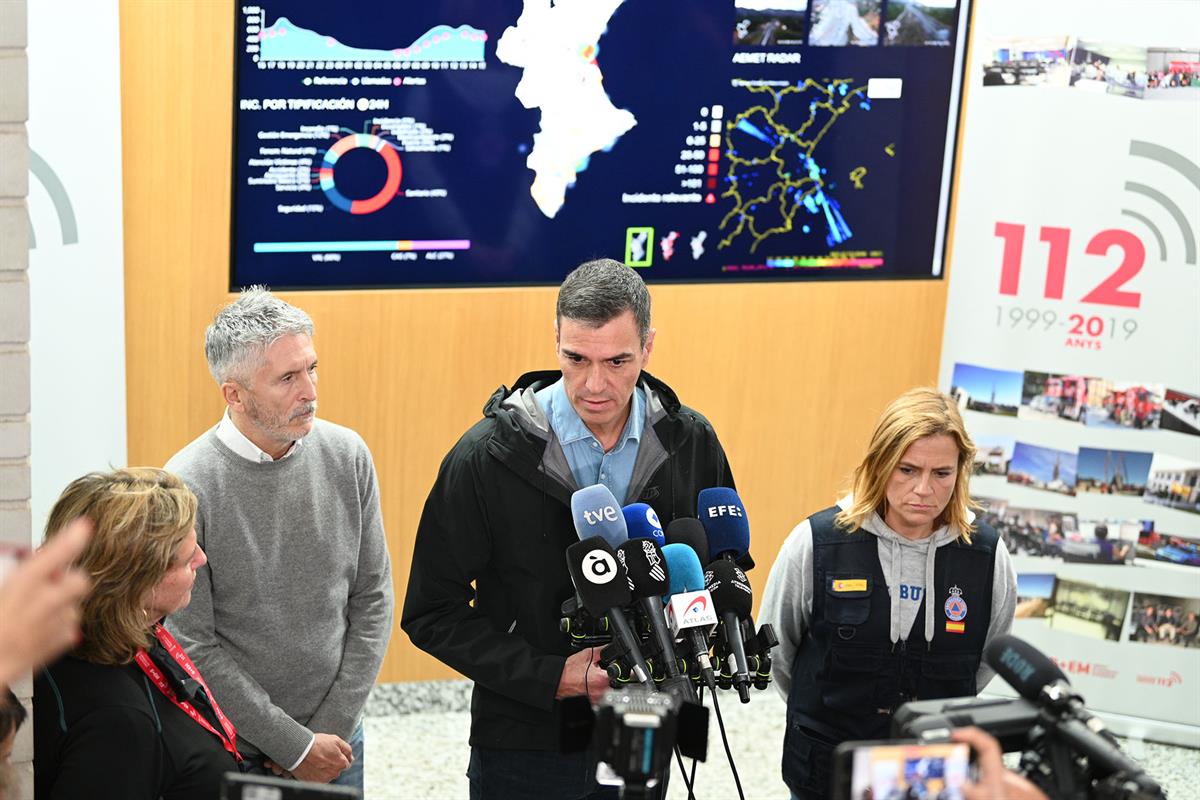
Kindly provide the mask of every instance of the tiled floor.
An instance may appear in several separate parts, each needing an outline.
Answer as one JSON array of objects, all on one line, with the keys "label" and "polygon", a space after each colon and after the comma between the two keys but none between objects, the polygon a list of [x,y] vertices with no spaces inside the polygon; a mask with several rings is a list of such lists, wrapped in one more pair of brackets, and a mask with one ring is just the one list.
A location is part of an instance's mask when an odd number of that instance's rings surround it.
[{"label": "tiled floor", "polygon": [[[468,794],[465,773],[469,752],[467,744],[469,683],[461,681],[430,684],[406,684],[380,687],[372,698],[366,723],[366,800],[465,800]],[[747,800],[786,800],[789,795],[778,774],[783,732],[785,703],[773,689],[752,694],[751,703],[741,706],[732,692],[721,692],[721,706],[734,758]],[[1200,799],[1200,751],[1132,741],[1125,743],[1126,752],[1141,761],[1168,790],[1171,800]],[[708,762],[699,764],[696,782],[697,800],[737,800],[737,792],[720,740],[714,716],[711,724]],[[686,800],[686,790],[676,771],[672,777],[669,800]]]}]

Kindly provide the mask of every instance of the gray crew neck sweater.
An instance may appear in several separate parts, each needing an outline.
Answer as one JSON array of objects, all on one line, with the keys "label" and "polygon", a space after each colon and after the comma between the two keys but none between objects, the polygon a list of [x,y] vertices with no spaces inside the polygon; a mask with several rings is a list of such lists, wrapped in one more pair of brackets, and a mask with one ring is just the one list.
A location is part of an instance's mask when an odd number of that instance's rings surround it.
[{"label": "gray crew neck sweater", "polygon": [[190,604],[167,619],[167,626],[193,658],[225,714],[236,724],[241,752],[261,753],[279,764],[294,765],[309,745],[314,732],[330,733],[349,740],[382,662],[391,632],[393,594],[375,471],[369,450],[354,431],[319,419],[292,458],[256,464],[234,453],[210,430],[175,455],[165,468],[179,475],[198,496],[197,536],[209,562],[198,571]]}]

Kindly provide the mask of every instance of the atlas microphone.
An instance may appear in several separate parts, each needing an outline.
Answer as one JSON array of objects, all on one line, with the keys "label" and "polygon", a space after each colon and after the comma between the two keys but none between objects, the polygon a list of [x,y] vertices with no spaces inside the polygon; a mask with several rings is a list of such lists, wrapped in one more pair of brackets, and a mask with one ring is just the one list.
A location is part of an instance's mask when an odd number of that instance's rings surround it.
[{"label": "atlas microphone", "polygon": [[632,599],[626,572],[619,564],[614,550],[601,536],[593,536],[568,546],[566,553],[567,565],[573,583],[584,607],[595,617],[608,616],[617,638],[628,654],[634,675],[638,681],[654,689],[654,683],[648,666],[640,650],[639,643],[622,610]]},{"label": "atlas microphone", "polygon": [[708,566],[704,575],[705,586],[711,595],[717,612],[723,623],[723,630],[732,663],[733,684],[742,703],[749,703],[749,688],[751,681],[740,620],[751,617],[753,598],[752,590],[742,570],[733,561],[717,560]]},{"label": "atlas microphone", "polygon": [[703,577],[699,560],[692,548],[680,543],[668,543],[662,551],[667,563],[671,595],[667,604],[667,616],[670,628],[674,635],[683,639],[699,665],[705,680],[711,691],[716,692],[716,684],[709,654],[708,636],[716,626],[717,619],[711,596],[704,588]]}]

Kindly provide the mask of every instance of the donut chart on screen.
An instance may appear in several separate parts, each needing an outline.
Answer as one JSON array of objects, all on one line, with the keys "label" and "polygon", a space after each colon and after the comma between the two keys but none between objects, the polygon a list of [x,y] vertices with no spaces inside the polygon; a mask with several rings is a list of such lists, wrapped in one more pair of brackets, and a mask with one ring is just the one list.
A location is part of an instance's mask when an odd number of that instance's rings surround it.
[{"label": "donut chart on screen", "polygon": [[[325,153],[318,174],[320,185],[327,198],[335,207],[352,214],[370,214],[382,209],[398,192],[402,177],[402,166],[397,150],[388,142],[375,134],[358,133],[345,136],[334,143]],[[336,163],[345,153],[360,148],[376,151],[382,158],[388,172],[384,185],[375,195],[364,199],[352,200],[341,193],[336,187],[335,176]]]}]

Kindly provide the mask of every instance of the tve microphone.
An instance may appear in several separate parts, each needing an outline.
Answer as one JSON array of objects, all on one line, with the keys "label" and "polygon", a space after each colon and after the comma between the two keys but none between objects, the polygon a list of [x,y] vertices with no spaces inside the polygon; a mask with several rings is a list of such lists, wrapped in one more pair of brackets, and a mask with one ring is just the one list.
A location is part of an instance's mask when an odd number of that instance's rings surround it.
[{"label": "tve microphone", "polygon": [[723,622],[724,632],[732,661],[733,683],[742,703],[749,703],[750,676],[741,627],[741,619],[751,617],[753,598],[752,590],[744,573],[732,562],[721,559],[713,562],[706,569],[704,576],[705,584],[712,597],[717,612]]},{"label": "tve microphone", "polygon": [[748,553],[750,541],[749,524],[744,505],[735,490],[724,487],[702,489],[698,495],[697,514],[707,537],[708,551],[708,561],[714,561],[723,557],[737,562]]},{"label": "tve microphone", "polygon": [[663,597],[670,594],[670,585],[665,557],[657,544],[651,539],[631,538],[617,550],[617,559],[626,566],[633,598],[639,601],[650,623],[652,632],[662,654],[662,661],[667,678],[675,678],[680,676],[674,652],[674,640],[667,630],[663,607]]},{"label": "tve microphone", "polygon": [[716,685],[709,655],[708,636],[715,627],[717,619],[711,596],[704,588],[703,577],[699,560],[692,548],[680,543],[669,543],[661,550],[667,562],[671,596],[667,605],[667,616],[671,631],[684,639],[699,665],[709,689],[715,692]]},{"label": "tve microphone", "polygon": [[630,655],[634,674],[638,681],[653,688],[653,679],[640,649],[638,639],[633,633],[622,610],[632,599],[625,571],[619,564],[614,550],[600,536],[593,536],[571,545],[566,550],[567,563],[572,581],[585,608],[596,618],[607,615],[619,639]]},{"label": "tve microphone", "polygon": [[595,535],[603,538],[614,550],[629,538],[621,507],[609,489],[605,485],[597,484],[575,491],[571,498],[571,510],[578,537],[583,540]]},{"label": "tve microphone", "polygon": [[645,503],[635,503],[622,507],[622,513],[626,523],[629,539],[651,539],[661,548],[666,542],[658,515],[652,507]]},{"label": "tve microphone", "polygon": [[1023,697],[1043,708],[1062,713],[1062,717],[1055,722],[1053,730],[1087,758],[1100,777],[1120,771],[1133,776],[1144,774],[1144,768],[1121,752],[1100,720],[1083,709],[1082,702],[1063,673],[1047,656],[1025,641],[1010,635],[1002,635],[995,638],[984,651],[984,660]]},{"label": "tve microphone", "polygon": [[665,536],[667,544],[679,543],[691,548],[698,558],[707,560],[708,546],[707,536],[699,520],[695,518],[681,517],[673,520],[666,529]]}]

